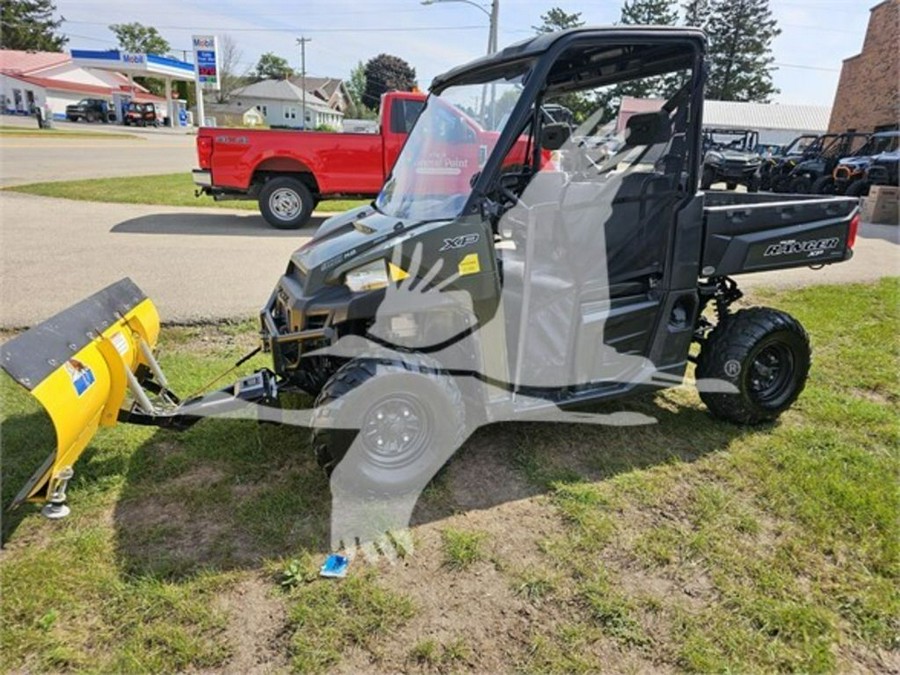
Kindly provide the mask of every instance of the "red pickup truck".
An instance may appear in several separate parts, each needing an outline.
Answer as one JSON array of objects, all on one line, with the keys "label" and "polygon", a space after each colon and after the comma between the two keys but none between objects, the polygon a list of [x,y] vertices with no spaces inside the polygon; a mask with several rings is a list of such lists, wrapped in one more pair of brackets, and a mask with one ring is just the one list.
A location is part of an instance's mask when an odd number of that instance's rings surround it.
[{"label": "red pickup truck", "polygon": [[257,199],[261,213],[269,224],[280,229],[296,229],[306,223],[316,204],[321,200],[349,197],[371,197],[378,194],[424,104],[425,95],[421,93],[389,92],[382,97],[379,134],[332,133],[224,128],[201,128],[196,139],[199,168],[192,172],[200,193],[212,195],[214,199]]}]

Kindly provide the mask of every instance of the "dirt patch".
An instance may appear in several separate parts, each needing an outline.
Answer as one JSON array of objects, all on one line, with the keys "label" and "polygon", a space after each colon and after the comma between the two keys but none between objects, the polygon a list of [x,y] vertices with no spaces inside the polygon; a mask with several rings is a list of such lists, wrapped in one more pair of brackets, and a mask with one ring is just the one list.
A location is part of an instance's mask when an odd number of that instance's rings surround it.
[{"label": "dirt patch", "polygon": [[230,619],[226,629],[227,642],[232,650],[232,657],[220,672],[248,675],[279,672],[289,669],[287,617],[284,601],[273,595],[271,582],[255,575],[240,582],[219,599],[220,607],[229,614]]},{"label": "dirt patch", "polygon": [[850,391],[851,395],[868,401],[884,405],[892,404],[892,397],[883,393],[871,389],[851,388]]}]

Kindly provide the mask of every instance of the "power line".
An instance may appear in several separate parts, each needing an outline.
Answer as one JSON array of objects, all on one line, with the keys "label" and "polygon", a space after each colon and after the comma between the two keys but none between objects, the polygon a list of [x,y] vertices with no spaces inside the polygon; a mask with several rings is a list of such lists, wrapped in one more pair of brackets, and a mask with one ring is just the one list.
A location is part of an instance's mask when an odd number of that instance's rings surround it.
[{"label": "power line", "polygon": [[[346,33],[371,32],[384,33],[434,31],[484,30],[484,25],[454,26],[418,26],[387,28],[372,28],[350,27],[328,28],[290,27],[269,28],[247,27],[178,26],[163,26],[154,26],[159,30],[193,31],[197,30],[231,32],[291,32]],[[106,26],[106,22],[79,21],[67,19],[65,23]]]}]

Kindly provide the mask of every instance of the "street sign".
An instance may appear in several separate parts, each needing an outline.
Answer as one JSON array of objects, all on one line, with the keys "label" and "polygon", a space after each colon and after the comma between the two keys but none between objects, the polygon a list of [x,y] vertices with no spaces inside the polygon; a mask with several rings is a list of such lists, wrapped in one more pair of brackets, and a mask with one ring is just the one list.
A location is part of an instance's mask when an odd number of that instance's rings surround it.
[{"label": "street sign", "polygon": [[195,59],[195,70],[198,82],[200,86],[219,90],[220,86],[218,67],[218,59],[217,38],[213,36],[193,36],[193,43]]}]

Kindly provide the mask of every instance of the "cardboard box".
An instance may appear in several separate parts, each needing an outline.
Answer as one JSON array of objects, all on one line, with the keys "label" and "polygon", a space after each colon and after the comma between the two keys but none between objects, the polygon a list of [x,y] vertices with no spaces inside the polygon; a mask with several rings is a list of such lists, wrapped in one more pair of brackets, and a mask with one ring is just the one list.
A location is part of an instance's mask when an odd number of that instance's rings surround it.
[{"label": "cardboard box", "polygon": [[898,201],[900,198],[900,187],[889,185],[872,185],[869,191],[869,197],[878,200],[883,199],[887,201]]},{"label": "cardboard box", "polygon": [[877,198],[871,196],[861,199],[861,221],[870,223],[896,225],[900,224],[900,202],[896,199]]}]

